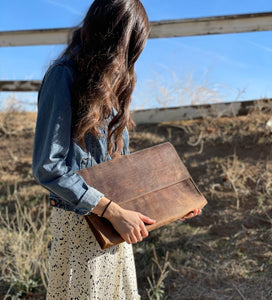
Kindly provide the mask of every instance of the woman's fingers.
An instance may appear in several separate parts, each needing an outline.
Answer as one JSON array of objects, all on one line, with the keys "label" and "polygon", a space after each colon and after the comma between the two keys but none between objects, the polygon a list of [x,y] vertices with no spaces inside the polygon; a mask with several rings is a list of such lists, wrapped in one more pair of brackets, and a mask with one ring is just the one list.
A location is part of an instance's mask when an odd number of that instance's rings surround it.
[{"label": "woman's fingers", "polygon": [[138,242],[142,241],[143,237],[139,228],[137,228],[136,230],[135,228],[134,234],[137,240],[136,242]]},{"label": "woman's fingers", "polygon": [[150,218],[144,215],[139,213],[139,216],[142,221],[147,224],[153,224],[157,221],[155,220]]},{"label": "woman's fingers", "polygon": [[148,236],[148,232],[145,225],[144,226],[144,222],[141,227],[141,234],[143,238],[147,237]]},{"label": "woman's fingers", "polygon": [[146,227],[145,224],[145,223],[150,225],[155,223],[157,221],[146,216],[139,213],[139,216],[142,222],[141,221],[139,233],[141,237],[141,239],[139,240],[138,238],[138,241],[140,241],[144,238],[146,238],[148,236],[148,232]]},{"label": "woman's fingers", "polygon": [[134,227],[136,228],[131,228],[127,234],[122,235],[122,237],[128,244],[135,243],[142,241],[144,237],[141,232],[143,232],[139,229],[141,228],[138,228]]},{"label": "woman's fingers", "polygon": [[[134,229],[135,230],[131,230],[130,235],[130,239],[132,243],[142,242],[140,241],[144,240],[142,239],[148,236],[148,232],[144,223],[141,219],[140,222],[139,226],[135,226]],[[152,220],[148,217],[144,218],[146,216],[141,215],[140,219],[142,216],[146,221],[147,219]],[[153,219],[151,223],[154,223],[155,219],[154,221]]]},{"label": "woman's fingers", "polygon": [[201,213],[201,209],[196,209],[196,215],[202,214]]},{"label": "woman's fingers", "polygon": [[127,234],[122,234],[121,236],[125,242],[128,242],[126,243],[131,244],[131,240],[129,235]]},{"label": "woman's fingers", "polygon": [[130,237],[131,242],[133,243],[137,243],[138,242],[137,238],[134,233],[135,232],[131,232],[129,237]]},{"label": "woman's fingers", "polygon": [[185,220],[185,219],[194,217],[200,214],[201,214],[201,209],[194,209],[193,211],[189,213],[185,216],[182,218],[181,219],[181,220]]}]

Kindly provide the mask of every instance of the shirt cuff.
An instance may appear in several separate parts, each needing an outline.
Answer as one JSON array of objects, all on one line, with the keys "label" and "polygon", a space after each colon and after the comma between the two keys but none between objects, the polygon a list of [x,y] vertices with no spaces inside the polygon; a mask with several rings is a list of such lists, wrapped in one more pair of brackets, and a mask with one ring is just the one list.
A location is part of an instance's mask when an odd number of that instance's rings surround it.
[{"label": "shirt cuff", "polygon": [[104,194],[103,194],[97,190],[91,187],[89,187],[89,188],[86,192],[82,197],[76,206],[74,212],[81,215],[90,215],[93,209],[98,203],[103,196],[104,198]]}]

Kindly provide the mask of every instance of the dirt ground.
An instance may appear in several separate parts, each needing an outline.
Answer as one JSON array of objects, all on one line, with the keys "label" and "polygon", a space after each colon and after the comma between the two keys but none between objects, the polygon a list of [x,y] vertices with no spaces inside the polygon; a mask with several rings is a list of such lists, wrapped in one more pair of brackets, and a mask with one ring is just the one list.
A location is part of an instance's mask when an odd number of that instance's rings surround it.
[{"label": "dirt ground", "polygon": [[[167,141],[173,144],[208,202],[201,216],[183,222],[177,221],[151,233],[145,241],[134,246],[139,289],[143,299],[206,299],[253,299],[272,299],[272,198],[272,154],[271,150],[272,138],[272,120],[271,103],[260,103],[246,116],[222,118],[209,118],[152,125],[140,125],[130,133],[130,149],[134,151]],[[26,206],[40,206],[33,199],[44,193],[43,189],[36,185],[31,173],[32,146],[36,113],[10,112],[0,114],[0,199],[2,212],[7,206],[11,214],[14,210],[14,202],[10,196],[15,189]],[[44,299],[39,297],[34,294],[34,299]],[[0,260],[5,255],[0,252]]]}]

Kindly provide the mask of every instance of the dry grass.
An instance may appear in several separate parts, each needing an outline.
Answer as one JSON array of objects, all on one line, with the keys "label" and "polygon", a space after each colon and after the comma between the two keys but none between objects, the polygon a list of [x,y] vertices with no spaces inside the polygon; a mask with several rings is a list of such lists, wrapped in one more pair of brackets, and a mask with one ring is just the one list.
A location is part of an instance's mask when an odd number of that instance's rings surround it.
[{"label": "dry grass", "polygon": [[[170,270],[168,276],[165,280],[165,295],[170,299],[272,299],[272,290],[269,283],[272,276],[272,208],[271,190],[272,178],[271,167],[272,159],[271,154],[272,132],[267,125],[272,117],[271,103],[262,102],[246,116],[227,118],[206,118],[202,120],[181,121],[169,124],[161,124],[159,131],[157,126],[151,126],[139,127],[137,135],[141,132],[146,143],[138,145],[138,139],[131,136],[131,144],[134,150],[152,145],[152,141],[146,139],[144,135],[152,133],[172,142],[208,200],[208,205],[204,210],[203,215],[187,222],[183,225],[178,221],[158,231],[152,232],[145,244],[136,246],[136,259],[139,271],[139,281],[143,282],[150,272],[149,257],[152,256],[151,245],[155,245],[159,257],[164,257],[169,251],[169,261],[179,273]],[[138,246],[141,251],[137,251]]]},{"label": "dry grass", "polygon": [[10,214],[7,207],[6,212],[0,214],[0,250],[1,268],[0,279],[2,288],[5,288],[5,299],[16,299],[28,296],[37,290],[46,289],[48,269],[47,263],[48,259],[48,247],[51,237],[49,233],[47,207],[45,198],[41,199],[41,204],[34,208],[22,207],[21,200],[17,196],[15,191],[12,196],[15,201],[15,209],[14,213]]},{"label": "dry grass", "polygon": [[[177,122],[165,124],[139,126],[131,134],[131,150],[133,151],[169,140],[173,143],[201,190],[209,201],[201,216],[185,222],[175,222],[151,233],[147,240],[134,246],[140,293],[143,299],[236,299],[272,299],[271,279],[272,275],[272,157],[271,153],[272,131],[269,122],[272,118],[271,102],[258,102],[254,109],[246,116],[225,118],[219,117]],[[8,131],[14,132],[8,134],[1,131],[0,199],[2,214],[0,221],[0,262],[2,267],[1,284],[3,295],[12,286],[9,293],[15,295],[23,291],[30,294],[32,289],[34,294],[33,299],[44,299],[41,286],[46,286],[47,250],[49,245],[48,218],[50,211],[44,202],[45,192],[34,183],[31,173],[31,157],[34,122],[33,114],[15,113],[1,122]]]},{"label": "dry grass", "polygon": [[141,85],[137,85],[135,92],[137,99],[136,101],[132,101],[132,109],[134,110],[150,108],[150,104],[153,107],[163,107],[187,105],[193,105],[224,102],[231,97],[236,101],[240,99],[245,92],[245,90],[234,91],[222,84],[215,83],[210,80],[209,71],[200,78],[200,75],[196,77],[192,70],[191,70],[181,75],[180,70],[175,71],[172,69],[164,69],[163,73],[153,73],[153,76],[147,80]]}]

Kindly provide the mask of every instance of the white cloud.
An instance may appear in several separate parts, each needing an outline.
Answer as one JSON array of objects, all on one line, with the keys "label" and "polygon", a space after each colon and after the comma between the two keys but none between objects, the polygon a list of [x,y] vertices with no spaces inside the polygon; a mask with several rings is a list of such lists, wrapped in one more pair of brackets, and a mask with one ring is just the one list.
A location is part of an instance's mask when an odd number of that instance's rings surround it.
[{"label": "white cloud", "polygon": [[45,0],[47,3],[57,6],[61,7],[72,13],[76,15],[83,16],[85,15],[81,12],[66,4],[61,3],[53,0]]},{"label": "white cloud", "polygon": [[213,58],[224,62],[230,64],[237,66],[237,67],[246,68],[249,66],[226,56],[219,54],[215,52],[202,49],[202,48],[191,46],[181,42],[176,42],[174,41],[175,44],[181,47],[183,47],[196,52],[201,53],[208,56],[213,57]]},{"label": "white cloud", "polygon": [[264,50],[268,52],[272,52],[272,48],[270,48],[266,46],[260,44],[250,41],[248,41],[248,43]]}]

